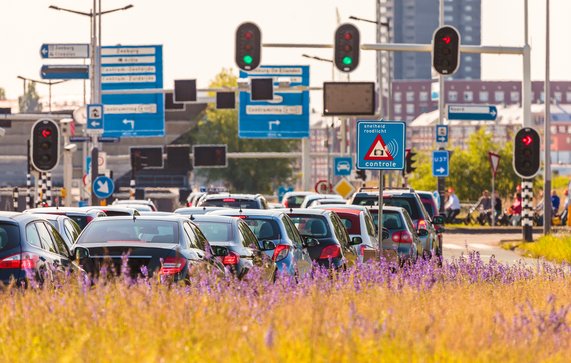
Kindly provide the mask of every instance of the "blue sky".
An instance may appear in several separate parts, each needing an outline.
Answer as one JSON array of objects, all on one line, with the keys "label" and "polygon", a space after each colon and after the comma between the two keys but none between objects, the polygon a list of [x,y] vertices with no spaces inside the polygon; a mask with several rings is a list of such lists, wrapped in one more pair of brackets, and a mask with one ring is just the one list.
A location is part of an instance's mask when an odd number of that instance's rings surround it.
[{"label": "blue sky", "polygon": [[[213,0],[209,1],[183,0],[103,0],[103,10],[124,6],[130,3],[135,5],[132,9],[103,16],[103,45],[127,45],[164,44],[164,88],[172,88],[172,79],[197,78],[199,87],[205,87],[222,67],[237,69],[234,63],[234,31],[240,23],[247,20],[256,22],[262,30],[264,42],[331,43],[336,23],[336,7],[345,22],[350,15],[375,19],[375,0],[291,0],[287,1],[263,0]],[[42,43],[89,43],[89,18],[47,9],[52,5],[88,12],[92,4],[92,0],[4,0],[0,3],[2,44],[2,66],[0,72],[0,86],[6,89],[9,98],[15,98],[22,93],[22,84],[17,75],[38,79],[41,64],[78,63],[65,60],[42,61],[38,51]],[[520,46],[523,41],[523,0],[482,0],[482,44],[489,45]],[[552,16],[552,80],[571,80],[571,69],[568,65],[571,52],[571,43],[567,40],[571,31],[571,0],[551,0]],[[311,64],[311,84],[317,86],[331,77],[331,65],[302,58],[300,54],[305,53],[331,58],[331,50],[263,49],[263,64]],[[537,81],[544,78],[545,12],[545,1],[530,0],[530,30],[532,50],[532,78]],[[521,79],[521,58],[516,56],[486,56],[482,60],[482,75],[484,79]],[[352,80],[374,81],[375,77],[374,52],[362,52],[360,67],[350,76]],[[71,81],[53,88],[54,98],[82,94],[82,81]],[[374,24],[358,23],[363,43],[373,43],[375,38]],[[40,94],[47,94],[47,87],[37,86]]]}]

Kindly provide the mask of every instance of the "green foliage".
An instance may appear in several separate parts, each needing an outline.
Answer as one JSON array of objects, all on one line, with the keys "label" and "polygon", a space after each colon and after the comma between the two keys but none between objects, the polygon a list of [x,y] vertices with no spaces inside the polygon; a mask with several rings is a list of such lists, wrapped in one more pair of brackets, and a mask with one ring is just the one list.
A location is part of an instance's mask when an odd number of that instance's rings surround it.
[{"label": "green foliage", "polygon": [[[493,142],[493,135],[484,128],[482,128],[470,136],[466,151],[459,148],[451,149],[450,166],[450,175],[446,180],[446,185],[453,187],[461,200],[468,200],[475,201],[480,197],[482,190],[487,189],[491,191],[491,169],[487,153],[491,151],[500,155],[500,160],[496,176],[495,187],[501,198],[510,198],[521,180],[515,173],[512,166],[513,146],[511,142],[501,145]],[[409,182],[415,189],[424,190],[435,190],[437,186],[437,178],[432,176],[431,153],[424,154],[418,153],[417,170],[409,177]]]},{"label": "green foliage", "polygon": [[40,112],[42,109],[42,105],[39,101],[40,98],[36,90],[35,83],[33,82],[29,82],[26,91],[23,95],[18,98],[20,112]]},{"label": "green foliage", "polygon": [[541,237],[535,243],[523,243],[518,246],[532,257],[540,258],[542,257],[552,261],[571,263],[571,237],[560,235],[550,235]]},{"label": "green foliage", "polygon": [[[222,180],[232,192],[248,192],[273,193],[279,184],[292,182],[293,164],[291,159],[228,159],[228,168],[220,169],[211,169],[195,170],[198,175],[207,177],[209,182]],[[293,140],[271,139],[238,139],[238,119],[237,110],[218,110],[209,106],[205,116],[191,132],[190,143],[195,144],[228,144],[228,152],[290,152],[299,149],[299,143]],[[210,84],[210,88],[237,87],[237,77],[232,74],[231,70],[223,69]]]}]

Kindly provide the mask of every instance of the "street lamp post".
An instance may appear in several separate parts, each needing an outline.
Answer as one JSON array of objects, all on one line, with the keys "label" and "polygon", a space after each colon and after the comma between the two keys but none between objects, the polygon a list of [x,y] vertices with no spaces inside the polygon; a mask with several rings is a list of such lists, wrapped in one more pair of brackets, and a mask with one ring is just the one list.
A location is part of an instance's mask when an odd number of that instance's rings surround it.
[{"label": "street lamp post", "polygon": [[[330,130],[334,128],[334,116],[331,119],[331,129],[326,123],[326,131],[327,153],[327,181],[329,185],[332,185],[331,180],[331,156],[330,158],[332,139]],[[316,56],[306,54],[302,54],[302,57],[315,60],[324,62],[331,63],[331,78],[333,82],[335,79],[335,68],[333,60]],[[342,127],[341,128],[341,153],[344,154],[346,150],[346,144],[342,141],[346,140],[343,133],[347,131]]]}]

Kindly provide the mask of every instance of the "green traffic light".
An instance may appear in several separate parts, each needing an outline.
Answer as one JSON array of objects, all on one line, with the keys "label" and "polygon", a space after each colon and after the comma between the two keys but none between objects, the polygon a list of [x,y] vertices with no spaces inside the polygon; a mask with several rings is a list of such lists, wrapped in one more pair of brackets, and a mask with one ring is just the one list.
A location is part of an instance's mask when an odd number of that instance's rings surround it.
[{"label": "green traffic light", "polygon": [[344,65],[351,65],[353,62],[352,58],[348,56],[345,56],[342,61]]},{"label": "green traffic light", "polygon": [[245,55],[243,58],[244,63],[247,64],[252,64],[253,60],[252,56],[249,55]]}]

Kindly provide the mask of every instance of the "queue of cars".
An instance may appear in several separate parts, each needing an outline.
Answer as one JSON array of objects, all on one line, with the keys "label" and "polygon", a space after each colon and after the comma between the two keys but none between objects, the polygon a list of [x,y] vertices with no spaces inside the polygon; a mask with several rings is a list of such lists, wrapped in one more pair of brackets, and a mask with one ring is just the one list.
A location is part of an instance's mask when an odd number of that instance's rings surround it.
[{"label": "queue of cars", "polygon": [[[321,198],[314,192],[291,192],[286,195],[281,209],[270,209],[266,199],[260,194],[211,193],[201,195],[193,206],[180,208],[171,213],[157,211],[152,201],[116,201],[112,206],[72,208],[34,208],[21,213],[0,213],[0,280],[6,284],[12,279],[23,283],[31,277],[45,278],[46,272],[53,273],[70,267],[97,276],[104,267],[116,272],[126,273],[134,277],[155,277],[177,281],[191,281],[193,275],[208,270],[243,278],[255,266],[261,269],[263,278],[273,282],[281,273],[297,278],[310,274],[316,266],[340,270],[390,251],[401,262],[442,255],[443,220],[438,214],[432,193],[418,192],[411,189],[388,189],[383,191],[382,230],[378,238],[378,190],[361,189],[345,204],[340,204],[341,198],[328,196]],[[310,208],[301,207],[312,204]]]}]

